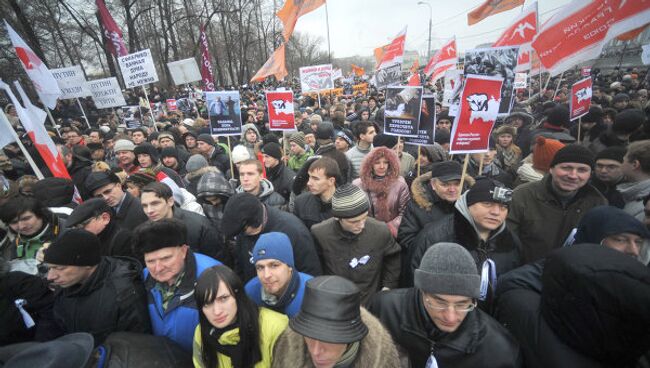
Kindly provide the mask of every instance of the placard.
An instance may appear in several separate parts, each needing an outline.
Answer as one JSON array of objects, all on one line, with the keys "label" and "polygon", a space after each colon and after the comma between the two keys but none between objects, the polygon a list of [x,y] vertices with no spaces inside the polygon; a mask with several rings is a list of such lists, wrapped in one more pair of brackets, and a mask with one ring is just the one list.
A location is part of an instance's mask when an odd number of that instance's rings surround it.
[{"label": "placard", "polygon": [[177,103],[176,99],[166,99],[166,103],[167,111],[176,111],[177,109]]},{"label": "placard", "polygon": [[90,81],[86,83],[87,87],[90,91],[95,105],[98,109],[122,106],[126,105],[126,102],[122,93],[119,83],[115,77],[108,78]]},{"label": "placard", "polygon": [[386,96],[384,116],[384,133],[388,135],[396,135],[408,137],[418,137],[419,123],[423,90],[421,86],[401,86],[399,87],[388,87],[386,91]]},{"label": "placard", "polygon": [[205,92],[206,102],[208,109],[208,114],[210,121],[210,133],[214,135],[240,135],[242,127],[241,120],[240,96],[238,91],[218,91],[216,92]]},{"label": "placard", "polygon": [[581,80],[573,84],[571,89],[570,112],[570,120],[575,120],[588,113],[591,104],[592,92],[592,80],[590,76]]},{"label": "placard", "polygon": [[514,84],[514,88],[516,89],[520,89],[527,88],[527,73],[516,73],[515,75]]},{"label": "placard", "polygon": [[156,82],[159,80],[150,50],[146,49],[141,51],[117,58],[121,69],[125,84],[127,88],[132,88]]},{"label": "placard", "polygon": [[282,131],[291,130],[295,130],[295,122],[293,98],[293,91],[267,91],[266,96],[268,116],[269,126],[269,130],[278,130]]},{"label": "placard", "polygon": [[436,106],[436,100],[435,95],[424,95],[422,98],[422,104],[420,114],[418,135],[415,137],[405,137],[405,144],[418,145],[434,145],[435,139]]},{"label": "placard", "polygon": [[387,67],[377,70],[375,77],[376,79],[376,85],[378,89],[384,89],[390,86],[400,84],[402,81],[402,73],[401,68],[402,64],[394,64]]},{"label": "placard", "polygon": [[334,87],[333,78],[333,69],[331,64],[323,64],[325,65],[309,66],[299,68],[301,85],[302,92],[319,91],[327,89],[331,89]]},{"label": "placard", "polygon": [[444,76],[444,87],[442,105],[445,106],[450,106],[453,102],[455,100],[459,99],[459,95],[462,86],[462,82],[463,70],[454,69],[450,69],[445,71]]},{"label": "placard", "polygon": [[125,125],[127,129],[134,129],[142,126],[142,116],[141,111],[139,105],[135,105],[131,106],[124,106],[122,109],[123,113],[122,118]]},{"label": "placard", "polygon": [[81,68],[79,65],[56,69],[52,69],[51,72],[57,83],[62,93],[59,99],[73,99],[83,97],[90,96],[91,92],[87,86],[85,77]]},{"label": "placard", "polygon": [[199,68],[195,59],[193,58],[189,58],[181,60],[172,62],[167,64],[168,68],[176,86],[177,85],[188,84],[195,81],[201,80],[202,78]]}]

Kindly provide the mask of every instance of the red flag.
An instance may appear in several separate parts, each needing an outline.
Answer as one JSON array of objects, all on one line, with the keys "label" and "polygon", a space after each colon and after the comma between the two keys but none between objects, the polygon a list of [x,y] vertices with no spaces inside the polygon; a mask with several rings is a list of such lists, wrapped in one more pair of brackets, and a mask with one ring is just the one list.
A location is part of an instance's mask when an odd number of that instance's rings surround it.
[{"label": "red flag", "polygon": [[283,24],[283,34],[285,41],[288,41],[292,34],[299,17],[312,11],[325,4],[325,0],[287,0],[281,10],[276,14]]},{"label": "red flag", "polygon": [[571,89],[570,112],[570,119],[573,120],[585,115],[589,112],[589,108],[591,103],[592,91],[592,81],[591,77],[587,77],[573,84]]},{"label": "red flag", "polygon": [[[406,26],[393,40],[390,44],[383,46],[382,49],[381,57],[377,65],[377,69],[388,66],[393,64],[400,63],[403,61],[404,48],[407,29]],[[374,54],[377,56],[377,53]]]},{"label": "red flag", "polygon": [[285,59],[285,44],[283,43],[270,57],[251,80],[251,82],[259,81],[263,81],[267,76],[274,75],[277,80],[281,80],[288,74],[286,70]]},{"label": "red flag", "polygon": [[420,59],[416,58],[413,63],[410,69],[411,74],[412,73],[416,73],[418,71],[419,67],[419,60]]},{"label": "red flag", "polygon": [[410,76],[408,80],[408,84],[406,85],[413,86],[421,86],[421,82],[419,73],[417,72],[416,72]]},{"label": "red flag", "polygon": [[379,65],[382,59],[382,58],[384,51],[384,47],[388,46],[386,45],[379,47],[374,49],[373,51],[376,62],[376,67],[377,69]]},{"label": "red flag", "polygon": [[521,45],[532,42],[538,28],[537,23],[538,14],[537,9],[537,2],[534,2],[529,6],[518,16],[515,19],[502,34],[492,46],[493,47],[508,46],[514,46]]},{"label": "red flag", "polygon": [[214,80],[214,76],[211,61],[211,56],[209,51],[208,44],[207,36],[205,32],[205,26],[201,24],[199,37],[201,48],[201,71],[202,81],[204,85],[204,91],[215,91]]},{"label": "red flag", "polygon": [[351,65],[352,71],[353,71],[355,75],[359,76],[363,76],[365,73],[365,69],[356,65],[352,64]]},{"label": "red flag", "polygon": [[432,82],[433,82],[442,77],[445,71],[454,67],[458,61],[455,36],[442,46],[442,48],[435,53],[424,68],[424,72],[427,77],[430,77]]},{"label": "red flag", "polygon": [[628,32],[621,34],[615,38],[621,41],[629,41],[634,39],[635,38],[645,30],[650,24],[649,22],[648,24]]},{"label": "red flag", "polygon": [[496,14],[512,9],[516,7],[524,4],[525,0],[486,0],[484,3],[475,9],[468,13],[468,25],[473,25],[490,16]]},{"label": "red flag", "polygon": [[96,4],[98,8],[99,16],[101,21],[100,26],[103,32],[108,50],[110,52],[116,57],[128,55],[128,50],[125,45],[122,32],[114,20],[107,8],[103,0],[96,0]]}]

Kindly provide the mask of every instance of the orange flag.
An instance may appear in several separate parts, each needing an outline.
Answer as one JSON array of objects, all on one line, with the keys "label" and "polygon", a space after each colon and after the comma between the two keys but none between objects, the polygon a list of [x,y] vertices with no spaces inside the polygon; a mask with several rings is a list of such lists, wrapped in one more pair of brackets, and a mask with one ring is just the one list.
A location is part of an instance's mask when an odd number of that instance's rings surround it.
[{"label": "orange flag", "polygon": [[473,25],[490,16],[496,14],[512,9],[516,7],[524,4],[525,0],[487,0],[481,5],[472,11],[468,13],[468,24]]},{"label": "orange flag", "polygon": [[287,0],[281,10],[276,14],[283,24],[283,34],[285,41],[288,41],[292,34],[299,17],[312,11],[325,4],[325,0]]},{"label": "orange flag", "polygon": [[408,85],[411,86],[420,86],[421,84],[420,76],[419,73],[415,72],[409,77],[408,81]]},{"label": "orange flag", "polygon": [[386,46],[382,46],[374,49],[374,55],[376,60],[376,64],[378,67],[383,57],[384,51],[384,47]]},{"label": "orange flag", "polygon": [[263,81],[267,76],[274,75],[278,81],[283,79],[288,74],[286,69],[285,60],[285,44],[283,43],[270,57],[251,80],[251,83],[257,81]]},{"label": "orange flag", "polygon": [[410,72],[413,74],[417,73],[417,72],[419,68],[419,59],[416,58],[413,63],[410,69]]},{"label": "orange flag", "polygon": [[643,26],[625,33],[618,35],[616,38],[621,41],[629,41],[635,38],[644,31],[646,27],[650,26],[650,23],[648,23]]},{"label": "orange flag", "polygon": [[354,64],[351,64],[352,71],[353,71],[355,75],[359,76],[363,76],[365,73],[365,69]]}]

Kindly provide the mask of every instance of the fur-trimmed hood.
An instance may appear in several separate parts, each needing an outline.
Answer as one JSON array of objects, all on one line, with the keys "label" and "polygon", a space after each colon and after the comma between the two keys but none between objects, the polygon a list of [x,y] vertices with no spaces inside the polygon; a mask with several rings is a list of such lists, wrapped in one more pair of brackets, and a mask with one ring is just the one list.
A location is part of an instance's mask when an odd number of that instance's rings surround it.
[{"label": "fur-trimmed hood", "polygon": [[[400,161],[395,151],[386,147],[378,147],[373,149],[366,155],[361,164],[360,177],[362,185],[362,189],[373,192],[388,192],[391,185],[399,176]],[[373,165],[380,157],[385,157],[389,163],[389,168],[383,180],[375,180],[373,177]]]},{"label": "fur-trimmed hood", "polygon": [[205,174],[209,172],[220,172],[218,168],[214,166],[207,166],[198,170],[191,172],[188,173],[185,177],[186,180],[191,181],[197,180],[199,179]]},{"label": "fur-trimmed hood", "polygon": [[[433,192],[430,182],[432,178],[432,172],[428,172],[421,175],[415,179],[411,185],[411,196],[414,202],[421,208],[427,211],[430,211],[434,204]],[[466,187],[470,187],[474,185],[475,179],[469,175],[465,175],[464,186]]]}]

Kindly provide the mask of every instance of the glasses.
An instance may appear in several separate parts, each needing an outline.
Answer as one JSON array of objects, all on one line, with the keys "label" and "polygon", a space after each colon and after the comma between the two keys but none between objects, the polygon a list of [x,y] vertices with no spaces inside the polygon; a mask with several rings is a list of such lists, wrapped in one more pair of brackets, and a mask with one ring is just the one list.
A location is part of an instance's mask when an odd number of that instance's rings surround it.
[{"label": "glasses", "polygon": [[427,307],[437,311],[447,311],[451,307],[454,312],[459,313],[467,313],[473,311],[477,306],[475,302],[469,302],[456,304],[452,304],[439,300],[435,297],[431,298],[424,296],[424,301]]}]

